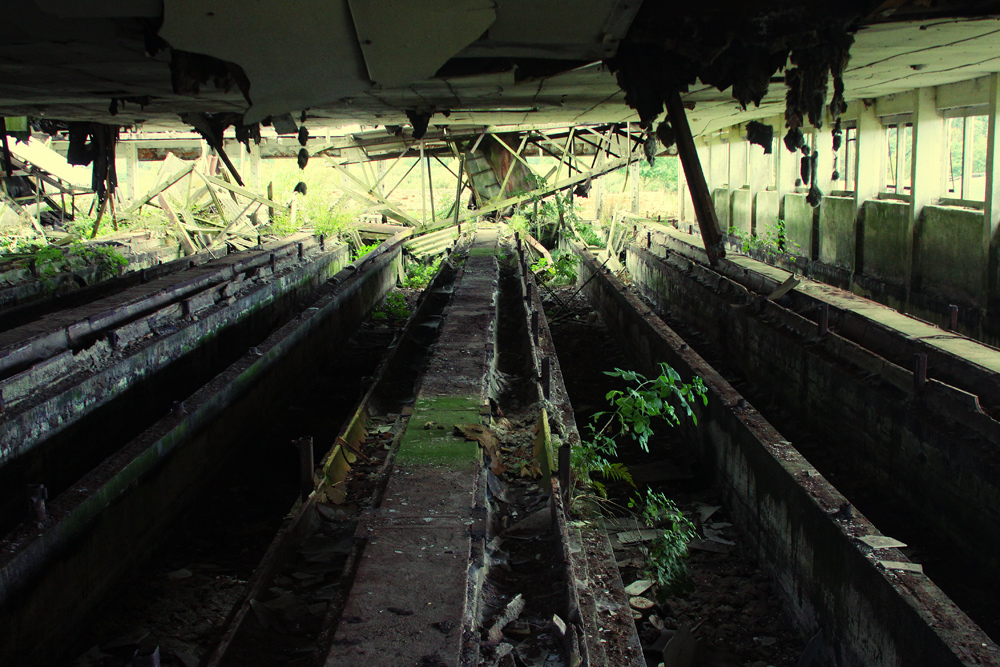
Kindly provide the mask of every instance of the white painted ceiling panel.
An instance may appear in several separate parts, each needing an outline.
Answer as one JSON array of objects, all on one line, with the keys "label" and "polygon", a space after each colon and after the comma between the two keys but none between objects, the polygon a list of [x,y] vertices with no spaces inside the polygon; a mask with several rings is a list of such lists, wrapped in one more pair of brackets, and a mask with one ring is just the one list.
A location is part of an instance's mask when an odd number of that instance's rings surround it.
[{"label": "white painted ceiling panel", "polygon": [[482,35],[494,22],[496,15],[493,0],[350,0],[350,6],[369,75],[372,81],[383,87],[407,85],[433,76],[444,63]]},{"label": "white painted ceiling panel", "polygon": [[278,3],[261,0],[164,0],[164,21],[159,33],[172,47],[212,56],[241,65],[251,82],[250,96],[254,104],[247,113],[245,123],[257,122],[267,116],[331,103],[370,87],[346,0],[288,0]]}]

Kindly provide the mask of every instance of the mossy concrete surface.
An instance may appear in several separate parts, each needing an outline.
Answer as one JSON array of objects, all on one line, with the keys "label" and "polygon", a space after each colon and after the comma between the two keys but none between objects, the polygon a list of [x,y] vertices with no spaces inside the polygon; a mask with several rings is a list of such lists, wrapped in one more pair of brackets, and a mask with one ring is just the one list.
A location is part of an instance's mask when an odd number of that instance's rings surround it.
[{"label": "mossy concrete surface", "polygon": [[862,265],[864,273],[890,282],[905,283],[908,275],[909,255],[909,203],[894,201],[866,201],[863,207],[862,238]]},{"label": "mossy concrete surface", "polygon": [[[748,235],[751,233],[753,220],[752,201],[752,194],[749,189],[739,189],[732,192],[732,216],[730,225],[737,228],[741,234]],[[724,230],[729,228],[723,227]]]},{"label": "mossy concrete surface", "polygon": [[943,206],[924,206],[918,226],[914,263],[914,286],[925,292],[935,293],[965,303],[984,305],[983,291],[986,268],[986,254],[983,248],[983,212],[976,210]]},{"label": "mossy concrete surface", "polygon": [[478,442],[467,440],[454,429],[457,424],[480,423],[479,396],[451,397],[421,397],[416,404],[400,446],[396,459],[397,465],[410,464],[444,464],[478,460],[480,448]]},{"label": "mossy concrete surface", "polygon": [[[784,197],[783,206],[783,219],[785,223],[785,251],[790,254],[811,257],[814,237],[814,209],[806,200],[805,195],[795,194],[789,194]],[[764,237],[766,233],[758,231],[758,235]]]},{"label": "mossy concrete surface", "polygon": [[728,188],[718,188],[712,191],[712,198],[719,224],[721,230],[728,230],[730,226],[731,211],[730,192]]},{"label": "mossy concrete surface", "polygon": [[819,260],[823,263],[853,271],[855,266],[856,238],[856,209],[853,197],[831,197],[822,198],[820,213],[819,234]]},{"label": "mossy concrete surface", "polygon": [[762,229],[766,225],[773,225],[780,214],[780,201],[778,192],[769,190],[758,192],[755,197],[754,204],[754,230]]}]

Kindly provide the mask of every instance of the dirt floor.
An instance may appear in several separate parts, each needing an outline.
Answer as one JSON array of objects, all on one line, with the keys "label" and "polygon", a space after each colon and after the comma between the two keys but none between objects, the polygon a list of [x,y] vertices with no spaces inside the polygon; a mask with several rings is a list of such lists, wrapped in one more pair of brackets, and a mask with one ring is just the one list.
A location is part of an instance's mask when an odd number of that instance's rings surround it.
[{"label": "dirt floor", "polygon": [[[760,570],[752,554],[743,548],[741,537],[730,524],[708,471],[702,470],[684,443],[676,440],[664,425],[651,442],[649,455],[634,445],[620,447],[621,460],[629,467],[637,487],[666,493],[696,525],[699,536],[689,544],[688,564],[692,585],[686,592],[659,597],[655,587],[637,594],[634,607],[649,607],[633,612],[648,664],[654,667],[664,661],[664,647],[669,652],[685,646],[695,651],[695,661],[687,664],[716,667],[758,667],[796,665],[804,652],[808,638],[798,635],[775,595],[768,577]],[[578,426],[582,427],[594,413],[607,407],[605,394],[620,381],[604,374],[607,370],[631,368],[600,319],[580,294],[569,303],[570,310],[549,318],[562,371],[576,414]],[[606,513],[612,515],[607,524],[625,586],[647,578],[647,541],[631,541],[642,527],[627,510],[628,500],[638,492],[625,484],[610,484]],[[560,287],[559,297],[566,302],[574,290]]]}]

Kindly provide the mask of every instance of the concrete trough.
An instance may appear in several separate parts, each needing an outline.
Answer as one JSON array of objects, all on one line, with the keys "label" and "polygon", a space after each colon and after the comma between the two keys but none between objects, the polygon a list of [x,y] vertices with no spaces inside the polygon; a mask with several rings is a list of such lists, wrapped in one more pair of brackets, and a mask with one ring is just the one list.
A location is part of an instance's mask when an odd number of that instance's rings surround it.
[{"label": "concrete trough", "polygon": [[[780,304],[793,304],[805,297],[786,295],[777,303],[755,294],[721,274],[674,252],[663,258],[635,246],[629,250],[629,269],[636,286],[654,302],[709,336],[738,370],[795,412],[805,415],[825,433],[827,445],[850,454],[854,476],[871,486],[884,489],[922,515],[920,522],[934,527],[979,567],[989,585],[1000,587],[1000,514],[1000,463],[995,446],[1000,440],[1000,423],[980,408],[978,396],[918,370],[911,355],[905,367],[839,334],[841,330],[863,341],[876,341],[880,349],[936,350],[925,359],[935,359],[934,372],[952,370],[949,378],[974,388],[996,382],[997,374],[970,362],[965,364],[944,345],[959,349],[962,342],[944,332],[935,338],[932,327],[880,306],[854,310],[839,320],[847,326],[821,334],[817,324]],[[877,323],[881,320],[926,333],[922,339]],[[984,364],[994,351],[977,346]],[[996,386],[987,389],[987,396],[996,396]],[[977,347],[967,340],[966,348]]]},{"label": "concrete trough", "polygon": [[256,353],[248,353],[188,399],[183,409],[159,420],[127,446],[110,457],[49,504],[49,520],[42,527],[28,526],[5,539],[0,552],[0,636],[0,664],[49,665],[68,637],[130,568],[153,552],[170,523],[228,457],[237,452],[242,438],[251,437],[257,421],[270,418],[278,397],[310,369],[316,355],[336,348],[394,285],[401,261],[401,245],[396,239],[368,255],[360,266],[344,268],[326,288],[324,295],[260,344]]},{"label": "concrete trough", "polygon": [[[300,264],[298,243],[280,253],[265,253],[225,264],[208,275],[189,279],[180,287],[153,288],[154,307],[135,306],[137,317],[101,317],[97,331],[90,317],[43,335],[60,339],[52,346],[32,342],[42,360],[0,382],[5,411],[0,424],[0,468],[7,465],[199,348],[240,324],[273,317],[276,306],[287,309],[343,267],[348,256],[345,245],[312,255]],[[73,348],[72,339],[93,338],[89,345]],[[193,283],[202,289],[195,297],[187,286]],[[149,334],[162,333],[143,341]]]},{"label": "concrete trough", "polygon": [[728,508],[764,570],[769,572],[793,619],[807,637],[822,631],[821,659],[831,666],[950,666],[1000,663],[1000,650],[935,584],[920,573],[908,571],[910,565],[903,554],[893,549],[874,549],[862,539],[881,536],[877,529],[860,513],[843,511],[848,500],[830,484],[744,398],[616,278],[603,269],[590,253],[580,249],[580,281],[589,281],[584,290],[642,372],[652,372],[661,360],[670,364],[686,379],[700,375],[710,393],[707,407],[697,406],[698,427],[687,425],[704,461],[716,471]]},{"label": "concrete trough", "polygon": [[[567,606],[565,618],[577,628],[581,664],[588,666],[644,667],[646,662],[610,540],[598,507],[583,505],[576,520],[571,522],[568,505],[570,481],[568,468],[557,474],[558,461],[569,461],[571,448],[580,444],[580,436],[545,313],[542,297],[529,259],[541,244],[528,234],[517,236],[524,327],[537,400],[546,407],[542,412],[544,447],[536,449],[535,455],[543,472],[551,473],[553,525],[567,569]],[[557,435],[561,443],[559,453],[553,447],[552,434]],[[592,585],[597,580],[591,573],[601,573],[603,586]]]},{"label": "concrete trough", "polygon": [[[817,324],[824,305],[827,311],[827,327],[839,335],[902,367],[911,368],[915,354],[927,354],[928,373],[934,378],[977,396],[981,405],[990,410],[1000,410],[1000,353],[995,348],[895,311],[843,290],[799,276],[802,283],[780,300],[784,307]],[[794,274],[740,255],[731,255],[720,260],[712,270],[758,295],[769,295]],[[689,241],[689,237],[666,226],[647,223],[653,244],[649,250],[660,257],[671,252],[703,264],[708,263],[704,250]]]}]

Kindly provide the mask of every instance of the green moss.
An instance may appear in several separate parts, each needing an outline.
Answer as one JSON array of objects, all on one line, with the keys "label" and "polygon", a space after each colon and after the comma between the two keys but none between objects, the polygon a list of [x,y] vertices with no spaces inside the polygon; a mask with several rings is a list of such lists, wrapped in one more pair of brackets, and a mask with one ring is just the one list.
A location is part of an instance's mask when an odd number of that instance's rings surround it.
[{"label": "green moss", "polygon": [[440,464],[460,464],[475,461],[479,455],[479,444],[455,433],[455,424],[480,422],[478,397],[456,397],[419,398],[415,406],[397,456],[397,463]]}]

